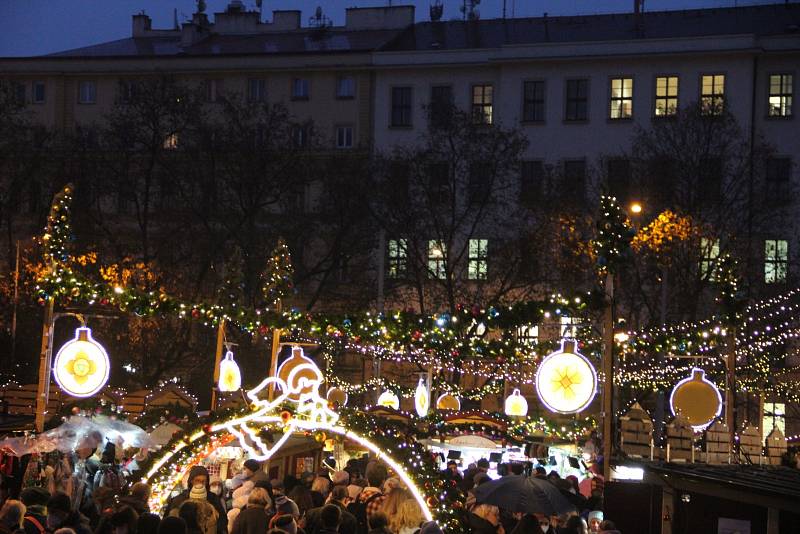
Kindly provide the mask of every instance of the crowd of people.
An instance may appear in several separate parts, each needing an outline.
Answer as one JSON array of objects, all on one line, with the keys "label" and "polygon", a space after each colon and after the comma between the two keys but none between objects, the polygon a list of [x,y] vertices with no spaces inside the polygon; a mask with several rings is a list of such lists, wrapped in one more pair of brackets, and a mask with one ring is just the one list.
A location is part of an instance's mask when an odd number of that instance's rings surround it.
[{"label": "crowd of people", "polygon": [[[340,471],[329,470],[270,480],[261,463],[252,459],[243,462],[240,473],[224,481],[211,477],[205,467],[198,465],[191,468],[183,491],[171,497],[163,510],[151,510],[149,504],[151,489],[145,482],[127,483],[125,479],[135,480],[135,465],[117,462],[113,445],[109,444],[100,451],[78,451],[74,456],[35,467],[33,481],[14,498],[4,494],[0,511],[0,534],[403,534],[439,534],[443,531],[436,522],[425,520],[423,511],[410,491],[380,463],[374,460],[352,460]],[[593,533],[620,534],[598,509],[602,492],[602,477],[595,475],[580,483],[573,476],[563,479],[554,472],[549,473],[520,464],[501,465],[497,471],[502,475],[529,475],[544,479],[562,492],[575,507],[576,513],[561,516],[532,512],[520,514],[476,499],[476,489],[489,481],[489,461],[482,459],[461,473],[455,461],[449,464],[442,476],[462,489],[466,499],[462,510],[464,523],[473,534],[584,534]]]}]

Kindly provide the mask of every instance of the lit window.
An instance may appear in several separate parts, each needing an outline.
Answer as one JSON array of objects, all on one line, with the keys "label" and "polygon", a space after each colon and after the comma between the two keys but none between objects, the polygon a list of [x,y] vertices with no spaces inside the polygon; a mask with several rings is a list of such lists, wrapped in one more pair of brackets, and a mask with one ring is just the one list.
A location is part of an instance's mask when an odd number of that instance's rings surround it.
[{"label": "lit window", "polygon": [[388,256],[388,276],[391,278],[400,278],[406,274],[407,264],[407,239],[390,239],[387,244]]},{"label": "lit window", "polygon": [[34,81],[32,87],[32,102],[36,104],[40,104],[45,102],[45,94],[46,96],[45,87],[45,82],[41,81]]},{"label": "lit window", "polygon": [[763,435],[765,438],[771,433],[774,428],[778,428],[784,436],[786,431],[785,424],[786,410],[785,403],[781,403],[765,402],[763,408],[763,418],[762,423]]},{"label": "lit window", "polygon": [[163,148],[166,150],[173,150],[178,148],[178,136],[175,132],[166,137],[163,143]]},{"label": "lit window", "polygon": [[430,240],[428,243],[428,269],[431,277],[441,279],[445,279],[447,275],[446,270],[446,246],[441,240]]},{"label": "lit window", "polygon": [[470,239],[468,245],[468,279],[473,280],[486,280],[488,272],[488,239]]},{"label": "lit window", "polygon": [[725,85],[725,75],[721,74],[716,74],[712,75],[703,75],[701,81],[701,108],[703,113],[709,115],[718,115],[722,113],[724,107]]},{"label": "lit window", "polygon": [[565,121],[583,121],[588,119],[588,85],[589,83],[587,79],[575,79],[566,81],[566,98]]},{"label": "lit window", "polygon": [[577,337],[576,327],[580,325],[581,322],[579,318],[573,317],[560,316],[561,337]]},{"label": "lit window", "polygon": [[353,147],[353,126],[338,126],[336,132],[336,147],[340,149],[345,149]]},{"label": "lit window", "polygon": [[295,100],[306,100],[310,98],[309,84],[309,80],[305,79],[297,78],[293,80],[292,87],[292,92],[291,97]]},{"label": "lit window", "polygon": [[247,97],[249,102],[254,103],[266,102],[266,79],[248,79],[248,92]]},{"label": "lit window", "polygon": [[779,240],[767,239],[765,242],[765,250],[764,269],[765,283],[786,283],[788,262],[788,241],[784,240]]},{"label": "lit window", "polygon": [[336,93],[336,97],[342,99],[349,99],[354,98],[355,94],[355,81],[353,77],[347,76],[337,78]]},{"label": "lit window", "polygon": [[771,117],[792,117],[793,86],[793,76],[790,74],[776,74],[769,76],[769,106],[768,115]]},{"label": "lit window", "polygon": [[545,81],[528,81],[523,83],[523,122],[541,122],[545,120]]},{"label": "lit window", "polygon": [[81,104],[94,104],[96,101],[96,87],[95,82],[91,81],[83,81],[79,83],[78,102]]},{"label": "lit window", "polygon": [[610,108],[610,119],[628,119],[632,118],[633,78],[612,78],[611,83]]},{"label": "lit window", "polygon": [[700,272],[702,279],[714,280],[714,273],[716,269],[720,254],[720,250],[719,239],[712,239],[703,237],[705,238],[701,238],[701,251]]},{"label": "lit window", "polygon": [[538,342],[539,330],[538,325],[522,325],[517,327],[516,336],[518,343],[531,347],[536,346]]},{"label": "lit window", "polygon": [[482,124],[492,124],[493,120],[493,85],[474,85],[472,88],[472,116],[474,122]]},{"label": "lit window", "polygon": [[655,101],[654,112],[655,117],[666,117],[673,116],[677,113],[678,105],[678,96],[679,78],[676,76],[669,76],[665,77],[656,77]]},{"label": "lit window", "polygon": [[412,125],[412,87],[393,87],[391,91],[391,111],[390,124],[394,127],[408,127]]}]

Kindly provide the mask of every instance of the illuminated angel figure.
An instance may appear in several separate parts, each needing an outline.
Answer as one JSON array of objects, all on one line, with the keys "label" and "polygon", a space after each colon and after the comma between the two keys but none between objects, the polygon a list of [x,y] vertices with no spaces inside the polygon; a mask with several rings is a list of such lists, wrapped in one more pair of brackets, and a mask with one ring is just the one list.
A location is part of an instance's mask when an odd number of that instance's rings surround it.
[{"label": "illuminated angel figure", "polygon": [[[224,427],[239,439],[241,445],[256,459],[265,460],[272,456],[300,425],[302,420],[317,424],[334,425],[338,420],[338,414],[328,408],[328,401],[320,395],[319,389],[324,380],[321,372],[313,361],[305,356],[301,348],[293,347],[292,356],[279,367],[277,376],[269,377],[246,394],[250,400],[253,411],[246,415],[223,424],[215,429]],[[271,446],[266,445],[258,434],[265,423],[282,423],[287,425],[281,438]],[[295,403],[298,419],[292,419],[287,423],[280,418],[279,407],[287,402]],[[260,397],[261,393],[269,390],[271,385],[278,394],[272,401]]]}]

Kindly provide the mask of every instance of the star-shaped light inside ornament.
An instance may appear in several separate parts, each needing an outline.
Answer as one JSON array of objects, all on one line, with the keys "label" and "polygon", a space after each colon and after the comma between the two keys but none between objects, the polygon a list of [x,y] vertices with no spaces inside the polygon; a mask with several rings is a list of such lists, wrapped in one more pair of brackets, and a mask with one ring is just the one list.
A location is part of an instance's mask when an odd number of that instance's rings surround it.
[{"label": "star-shaped light inside ornament", "polygon": [[583,382],[582,376],[574,365],[566,365],[554,370],[554,375],[551,382],[553,393],[560,394],[566,399],[572,399],[576,397],[575,387]]}]

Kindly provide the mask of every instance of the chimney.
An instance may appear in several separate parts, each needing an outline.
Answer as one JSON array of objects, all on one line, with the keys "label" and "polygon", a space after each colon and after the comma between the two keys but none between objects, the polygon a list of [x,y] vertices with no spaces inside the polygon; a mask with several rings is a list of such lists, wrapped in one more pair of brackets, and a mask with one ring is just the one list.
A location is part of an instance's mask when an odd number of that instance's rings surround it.
[{"label": "chimney", "polygon": [[362,8],[347,8],[345,26],[349,30],[402,29],[414,24],[414,13],[415,7],[413,6],[397,6]]},{"label": "chimney", "polygon": [[643,10],[644,0],[634,0],[634,30],[637,36],[642,34],[643,28],[643,16],[642,18]]},{"label": "chimney", "polygon": [[270,26],[270,31],[288,31],[300,29],[300,25],[301,11],[297,10],[280,10],[278,11],[273,11],[273,15],[272,22]]},{"label": "chimney", "polygon": [[151,30],[151,26],[152,22],[151,18],[142,11],[141,13],[132,16],[132,37],[144,37]]}]

